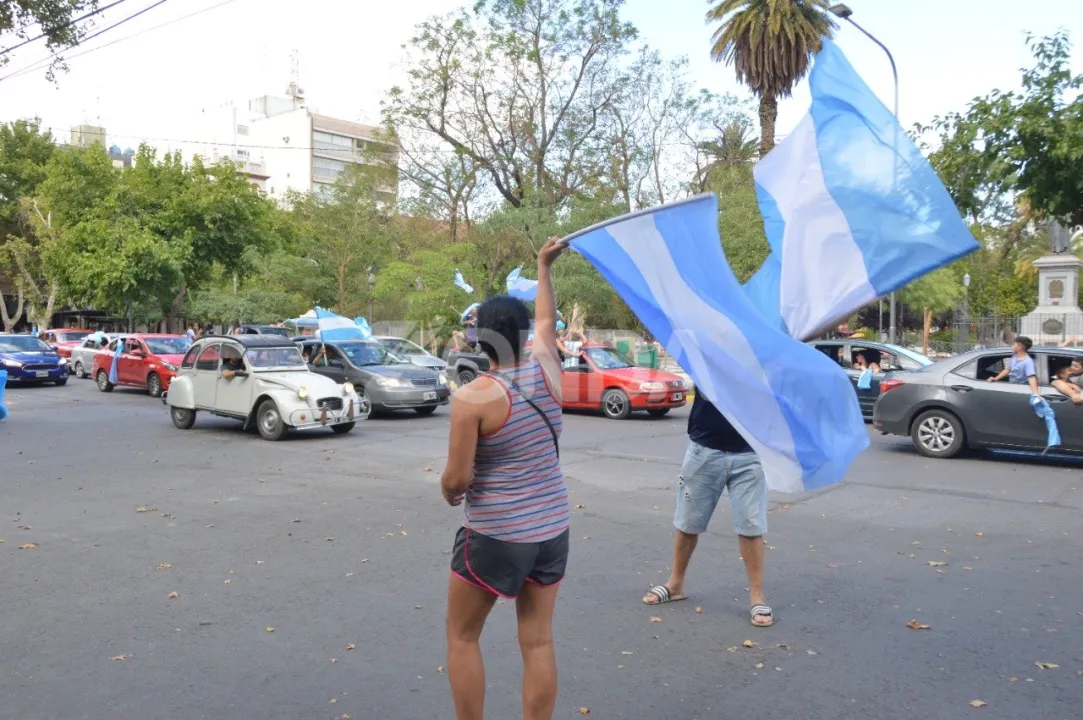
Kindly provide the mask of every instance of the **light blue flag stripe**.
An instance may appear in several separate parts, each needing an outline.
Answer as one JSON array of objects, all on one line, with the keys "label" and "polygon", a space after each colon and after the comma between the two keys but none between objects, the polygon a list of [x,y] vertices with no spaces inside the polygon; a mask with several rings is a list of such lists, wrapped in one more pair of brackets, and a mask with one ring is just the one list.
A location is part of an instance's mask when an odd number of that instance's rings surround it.
[{"label": "light blue flag stripe", "polygon": [[517,267],[507,276],[506,281],[507,294],[512,297],[518,298],[525,301],[535,301],[537,293],[537,281],[520,277],[521,267]]},{"label": "light blue flag stripe", "polygon": [[748,283],[745,291],[758,300],[777,294],[780,314],[774,318],[773,303],[762,307],[772,320],[781,321],[796,338],[805,339],[844,319],[862,307],[921,276],[979,248],[938,176],[887,108],[870,91],[835,44],[826,40],[810,74],[812,106],[794,131],[754,167],[758,198],[775,265],[766,265]]},{"label": "light blue flag stripe", "polygon": [[339,342],[366,338],[363,331],[353,320],[336,314],[316,306],[315,311],[319,339],[325,342]]},{"label": "light blue flag stripe", "polygon": [[710,194],[617,218],[570,236],[571,246],[593,263],[651,332],[692,378],[698,390],[717,406],[759,455],[770,489],[791,493],[840,481],[852,459],[868,445],[868,437],[851,383],[841,368],[827,357],[766,322],[733,275],[718,239],[717,197]]},{"label": "light blue flag stripe", "polygon": [[466,282],[461,273],[457,268],[454,273],[454,284],[461,289],[470,294],[474,293],[474,288]]},{"label": "light blue flag stripe", "polygon": [[0,369],[0,422],[5,421],[8,416],[8,410],[4,403],[4,397],[8,374],[6,370]]},{"label": "light blue flag stripe", "polygon": [[124,350],[126,339],[124,338],[118,338],[115,351],[112,359],[108,376],[108,379],[111,384],[115,385],[119,383],[118,370],[119,360]]}]

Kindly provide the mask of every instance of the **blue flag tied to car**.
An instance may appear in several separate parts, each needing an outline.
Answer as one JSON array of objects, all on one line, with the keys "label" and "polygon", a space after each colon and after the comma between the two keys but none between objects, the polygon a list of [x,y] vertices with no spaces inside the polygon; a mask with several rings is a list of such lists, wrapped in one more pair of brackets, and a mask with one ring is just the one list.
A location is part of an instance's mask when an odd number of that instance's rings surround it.
[{"label": "blue flag tied to car", "polygon": [[469,294],[474,294],[474,288],[465,281],[461,272],[457,268],[454,273],[454,284]]},{"label": "blue flag tied to car", "polygon": [[115,385],[119,383],[118,370],[119,360],[123,352],[125,341],[123,338],[117,338],[115,349],[111,363],[108,378],[109,383]]},{"label": "blue flag tied to car", "polygon": [[353,320],[336,314],[320,307],[314,307],[318,339],[327,342],[340,342],[350,340],[365,339],[362,329]]},{"label": "blue flag tied to car", "polygon": [[8,374],[6,370],[0,369],[0,423],[6,420],[8,416],[8,411],[4,402],[4,396],[6,384],[8,378]]},{"label": "blue flag tied to car", "polygon": [[868,88],[833,41],[825,41],[810,73],[811,107],[796,129],[754,166],[753,173],[771,255],[744,288],[768,318],[799,339],[809,339],[885,295],[979,247],[938,176],[893,115]]},{"label": "blue flag tied to car", "polygon": [[1044,421],[1047,429],[1047,449],[1061,445],[1061,438],[1056,421],[1054,410],[1047,400],[1039,396],[1031,395],[1029,401],[1037,416]]},{"label": "blue flag tied to car", "polygon": [[770,489],[786,492],[808,490],[840,481],[853,458],[868,446],[868,437],[852,385],[846,373],[824,354],[796,339],[766,320],[736,279],[727,261],[719,238],[717,196],[709,194],[616,218],[569,236],[571,247],[586,257],[607,279],[653,335],[691,376],[697,391],[714,403],[758,454]]},{"label": "blue flag tied to car", "polygon": [[535,301],[537,293],[537,281],[524,278],[520,276],[521,266],[514,269],[506,278],[506,287],[508,295],[525,301]]}]

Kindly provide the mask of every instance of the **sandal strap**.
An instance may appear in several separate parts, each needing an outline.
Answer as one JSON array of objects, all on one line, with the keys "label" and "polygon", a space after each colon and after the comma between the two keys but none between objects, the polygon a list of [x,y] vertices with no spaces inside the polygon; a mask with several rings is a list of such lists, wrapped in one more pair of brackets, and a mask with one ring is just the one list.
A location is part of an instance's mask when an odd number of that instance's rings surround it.
[{"label": "sandal strap", "polygon": [[769,606],[760,604],[762,605],[756,605],[751,608],[751,614],[753,617],[758,616],[772,617],[772,610]]},{"label": "sandal strap", "polygon": [[659,585],[652,588],[648,591],[648,594],[654,594],[659,600],[659,604],[667,602],[670,598],[670,590],[664,585]]}]

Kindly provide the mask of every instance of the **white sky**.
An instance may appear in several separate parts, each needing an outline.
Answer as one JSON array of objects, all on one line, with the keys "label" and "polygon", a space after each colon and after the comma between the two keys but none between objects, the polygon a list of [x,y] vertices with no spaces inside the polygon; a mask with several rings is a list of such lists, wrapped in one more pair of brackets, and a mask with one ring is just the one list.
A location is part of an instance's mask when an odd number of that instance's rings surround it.
[{"label": "white sky", "polygon": [[[0,122],[37,115],[63,139],[72,125],[84,122],[106,126],[109,143],[133,147],[144,138],[163,148],[161,139],[200,140],[185,119],[202,109],[266,94],[281,94],[291,79],[294,51],[299,59],[300,83],[313,110],[347,119],[376,122],[382,93],[402,76],[401,51],[415,24],[434,14],[447,12],[464,3],[458,0],[172,0],[72,51],[70,55],[130,36],[134,37],[70,60],[71,72],[60,75],[58,85],[49,84],[41,71],[0,81]],[[894,52],[900,80],[900,113],[904,127],[946,112],[963,109],[967,101],[994,88],[1009,89],[1019,86],[1019,69],[1030,62],[1023,40],[1025,30],[1042,36],[1064,26],[1083,43],[1083,13],[1077,0],[848,0],[856,19]],[[645,40],[668,57],[690,53],[692,79],[702,87],[744,95],[731,70],[709,60],[710,30],[703,22],[706,0],[627,0],[625,17],[638,26]],[[893,93],[890,69],[883,52],[853,28],[844,25],[838,36],[840,46],[871,87],[890,108]],[[778,133],[787,133],[807,110],[808,90],[803,86],[781,106]],[[16,51],[0,78],[45,57],[44,47],[31,45]],[[128,0],[99,19],[99,29],[151,4],[154,0]],[[1083,52],[1076,49],[1072,61],[1076,72],[1083,70]],[[11,38],[2,38],[0,47],[11,44]]]}]

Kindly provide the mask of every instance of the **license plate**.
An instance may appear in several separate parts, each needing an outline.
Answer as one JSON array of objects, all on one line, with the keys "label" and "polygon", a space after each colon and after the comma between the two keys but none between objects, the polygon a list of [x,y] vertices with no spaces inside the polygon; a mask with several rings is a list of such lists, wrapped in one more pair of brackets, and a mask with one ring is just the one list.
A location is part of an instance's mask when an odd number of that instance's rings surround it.
[{"label": "license plate", "polygon": [[671,400],[675,402],[680,401],[683,399],[683,393],[679,392],[678,392],[671,394]]},{"label": "license plate", "polygon": [[425,392],[422,397],[423,401],[431,401],[437,399],[437,392]]},{"label": "license plate", "polygon": [[49,371],[42,371],[38,370],[40,371],[36,371],[36,377],[41,378],[45,378],[49,376]]}]

